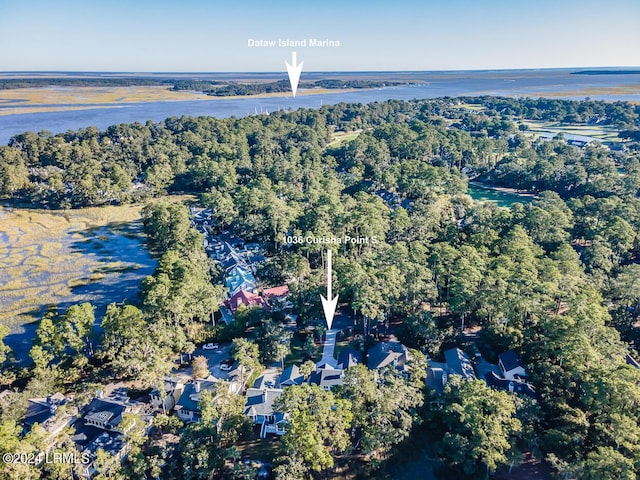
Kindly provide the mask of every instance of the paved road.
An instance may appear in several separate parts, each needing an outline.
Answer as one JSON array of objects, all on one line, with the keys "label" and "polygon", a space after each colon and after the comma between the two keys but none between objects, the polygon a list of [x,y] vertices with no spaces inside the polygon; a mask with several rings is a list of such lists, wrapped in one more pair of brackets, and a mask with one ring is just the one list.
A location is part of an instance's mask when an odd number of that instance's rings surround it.
[{"label": "paved road", "polygon": [[333,367],[337,365],[336,359],[334,357],[334,352],[338,330],[334,329],[326,331],[326,336],[323,351],[322,359],[318,362],[318,366],[322,365],[327,364]]}]

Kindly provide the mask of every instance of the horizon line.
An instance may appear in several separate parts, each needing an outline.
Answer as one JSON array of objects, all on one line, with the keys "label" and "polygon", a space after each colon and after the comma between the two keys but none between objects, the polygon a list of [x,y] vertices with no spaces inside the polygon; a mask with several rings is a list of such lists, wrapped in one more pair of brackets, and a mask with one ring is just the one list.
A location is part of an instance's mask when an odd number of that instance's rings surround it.
[{"label": "horizon line", "polygon": [[[303,72],[308,74],[365,73],[436,73],[459,72],[489,72],[522,71],[561,70],[595,70],[640,69],[640,65],[635,66],[631,65],[621,66],[586,66],[541,67],[497,68],[442,69],[422,70],[311,70]],[[272,74],[287,73],[283,70],[257,71],[233,71],[229,70],[211,71],[177,71],[165,70],[167,71],[155,70],[131,71],[125,70],[0,70],[0,74],[66,74],[75,73],[98,74],[158,75],[163,74],[196,74],[200,75],[205,74]]]}]

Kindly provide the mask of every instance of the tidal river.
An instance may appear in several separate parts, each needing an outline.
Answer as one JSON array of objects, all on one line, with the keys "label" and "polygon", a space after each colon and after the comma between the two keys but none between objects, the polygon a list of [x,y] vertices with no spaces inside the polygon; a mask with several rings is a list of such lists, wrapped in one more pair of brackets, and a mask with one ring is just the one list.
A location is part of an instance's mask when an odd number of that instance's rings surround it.
[{"label": "tidal river", "polygon": [[[408,72],[403,77],[413,78],[423,84],[388,87],[347,92],[322,94],[262,98],[254,97],[228,99],[220,98],[199,100],[129,103],[116,103],[105,105],[86,105],[87,109],[64,111],[0,115],[0,144],[6,144],[12,136],[23,132],[45,130],[56,133],[92,126],[102,129],[114,124],[152,121],[156,122],[172,116],[193,116],[238,117],[258,113],[301,108],[317,108],[322,105],[350,102],[366,103],[392,99],[405,100],[444,97],[494,95],[538,97],[553,94],[555,98],[583,99],[586,95],[593,99],[640,101],[640,93],[631,86],[639,84],[640,75],[571,75],[571,70],[548,70],[445,72]],[[614,87],[630,87],[630,93],[620,94],[584,94],[585,90],[590,92]],[[17,108],[15,103],[0,105],[0,113],[3,108]],[[313,79],[314,74],[303,73],[303,78]],[[367,73],[352,74],[367,79]],[[25,109],[34,105],[24,105]]]}]

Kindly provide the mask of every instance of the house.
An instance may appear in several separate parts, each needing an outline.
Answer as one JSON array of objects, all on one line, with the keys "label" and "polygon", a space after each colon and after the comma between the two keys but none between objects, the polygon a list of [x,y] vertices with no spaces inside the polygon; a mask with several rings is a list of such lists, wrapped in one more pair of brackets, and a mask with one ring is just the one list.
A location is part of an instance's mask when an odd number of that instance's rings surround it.
[{"label": "house", "polygon": [[462,376],[463,379],[475,380],[476,377],[472,363],[468,356],[460,348],[452,348],[444,352],[446,365],[449,374],[456,374]]},{"label": "house", "polygon": [[286,368],[285,368],[281,375],[279,383],[281,387],[285,387],[295,385],[301,385],[304,381],[304,377],[300,373],[299,367],[296,365],[292,365]]},{"label": "house", "polygon": [[522,377],[526,377],[526,372],[519,356],[514,351],[510,350],[499,354],[498,358],[499,360],[498,364],[504,378],[509,380],[513,380]]},{"label": "house", "polygon": [[337,363],[337,367],[345,370],[361,363],[361,357],[360,353],[353,348],[349,348],[340,352],[338,356]]},{"label": "house", "polygon": [[289,289],[287,285],[284,285],[276,287],[268,288],[263,290],[263,297],[267,300],[275,299],[285,297],[289,295]]},{"label": "house", "polygon": [[490,371],[485,376],[485,380],[488,385],[496,389],[526,395],[535,399],[536,395],[535,388],[530,384],[522,380],[507,379],[501,378],[494,372]]},{"label": "house", "polygon": [[448,378],[445,369],[435,366],[429,366],[426,371],[427,373],[425,382],[426,386],[430,388],[435,390],[438,394],[442,393],[444,386],[446,383]]},{"label": "house", "polygon": [[[105,432],[103,432],[87,443],[82,452],[82,456],[80,457],[83,461],[80,466],[82,477],[89,479],[100,473],[108,477],[111,469],[115,466],[119,466],[126,457],[130,450],[131,446],[124,435]],[[95,462],[98,450],[102,450],[107,454],[106,458],[108,459],[106,464],[97,465]],[[84,459],[88,460],[85,465]]]},{"label": "house", "polygon": [[268,307],[261,296],[245,290],[241,290],[225,301],[225,305],[231,312],[234,315],[241,306],[246,308],[255,307],[261,307],[268,310]]},{"label": "house", "polygon": [[232,296],[242,290],[250,292],[254,291],[258,282],[255,277],[248,267],[244,267],[240,265],[235,265],[228,273],[223,282],[228,291],[230,296]]},{"label": "house", "polygon": [[392,365],[400,371],[405,371],[406,367],[406,363],[409,358],[409,352],[408,348],[399,342],[393,341],[381,342],[370,349],[367,355],[367,365],[369,369],[374,370],[383,368],[389,365]]},{"label": "house", "polygon": [[285,425],[286,421],[283,413],[274,411],[273,406],[274,401],[282,395],[283,389],[267,388],[262,389],[254,388],[248,388],[246,394],[246,400],[244,414],[252,421],[254,425],[261,425],[260,437],[265,438],[268,433],[279,435],[285,434]]},{"label": "house", "polygon": [[107,431],[122,433],[127,433],[120,431],[120,424],[125,414],[140,414],[144,405],[137,402],[131,402],[127,397],[126,400],[117,398],[102,398],[98,397],[93,399],[87,407],[84,416],[84,425],[95,427]]},{"label": "house", "polygon": [[178,417],[185,422],[194,422],[200,420],[200,409],[198,404],[200,400],[203,391],[215,391],[216,383],[208,380],[197,380],[193,382],[186,384],[181,395],[173,408],[176,412]]},{"label": "house", "polygon": [[26,412],[22,422],[26,428],[30,430],[35,424],[39,424],[51,438],[70,425],[76,420],[77,409],[73,408],[68,411],[64,408],[60,410],[58,408],[67,404],[68,400],[64,395],[58,392],[45,398],[34,398],[28,399],[28,404]]},{"label": "house", "polygon": [[327,391],[331,390],[334,386],[344,385],[343,373],[343,369],[335,369],[328,366],[323,367],[325,368],[319,368],[310,375],[308,381],[309,384],[314,384],[318,385]]},{"label": "house", "polygon": [[150,393],[150,400],[149,402],[154,411],[160,411],[164,412],[173,410],[184,389],[184,383],[180,380],[176,378],[164,377],[163,386],[161,389],[155,388]]}]

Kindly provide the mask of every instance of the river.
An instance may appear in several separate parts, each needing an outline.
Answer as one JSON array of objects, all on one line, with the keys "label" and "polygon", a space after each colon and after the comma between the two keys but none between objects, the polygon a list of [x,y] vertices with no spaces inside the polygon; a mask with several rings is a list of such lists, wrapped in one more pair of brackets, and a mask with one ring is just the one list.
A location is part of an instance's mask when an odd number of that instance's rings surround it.
[{"label": "river", "polygon": [[[115,103],[108,105],[86,105],[86,109],[64,111],[0,115],[0,144],[6,144],[12,136],[27,131],[45,130],[56,133],[92,126],[102,129],[114,124],[152,121],[156,122],[172,116],[193,116],[238,117],[266,111],[271,112],[283,109],[317,108],[322,105],[349,102],[367,103],[392,99],[405,100],[444,97],[492,95],[541,97],[551,93],[557,98],[580,99],[586,97],[581,92],[618,87],[628,87],[630,91],[638,91],[634,86],[640,83],[640,75],[571,75],[571,70],[536,70],[476,72],[408,72],[403,77],[426,83],[337,93],[275,97],[263,98],[254,97],[227,99],[221,98],[199,100],[132,103]],[[640,101],[640,93],[589,95],[591,99]],[[0,109],[17,107],[14,103],[0,105]],[[367,73],[355,74],[367,79]],[[307,79],[313,79],[314,74],[307,74]],[[25,104],[23,108],[34,107]]]}]

